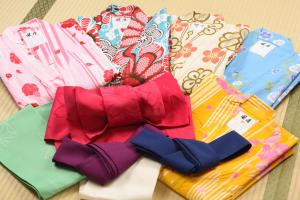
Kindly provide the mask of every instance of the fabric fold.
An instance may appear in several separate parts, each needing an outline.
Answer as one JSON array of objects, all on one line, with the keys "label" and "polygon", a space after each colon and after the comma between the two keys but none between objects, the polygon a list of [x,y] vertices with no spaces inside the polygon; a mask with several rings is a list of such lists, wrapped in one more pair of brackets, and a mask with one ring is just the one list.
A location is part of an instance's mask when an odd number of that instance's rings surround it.
[{"label": "fabric fold", "polygon": [[235,58],[225,69],[225,79],[240,91],[246,94],[256,95],[265,103],[273,108],[275,108],[288,94],[294,88],[300,83],[300,58],[299,53],[295,52],[291,40],[284,36],[270,31],[264,28],[260,28],[249,33],[244,42],[243,46]]},{"label": "fabric fold", "polygon": [[6,169],[28,188],[38,195],[39,198],[43,199],[47,199],[79,182],[84,179],[84,177],[70,169],[62,167],[57,167],[51,160],[55,152],[55,146],[48,144],[43,140],[47,119],[50,112],[51,104],[46,104],[35,109],[34,107],[28,106],[14,114],[14,115],[5,120],[0,123],[0,136],[1,140],[0,145],[0,162]]},{"label": "fabric fold", "polygon": [[84,175],[90,180],[96,183],[103,185],[116,178],[131,166],[139,157],[132,145],[128,143],[103,143],[83,145],[65,137],[53,158],[54,162],[60,165],[65,165],[73,168],[79,172]]},{"label": "fabric fold", "polygon": [[166,131],[167,135],[174,137],[181,135],[182,138],[194,138],[193,127],[191,123],[191,114],[189,98],[183,95],[176,81],[169,72],[160,77],[137,87],[127,86],[102,87],[95,90],[88,90],[77,87],[64,87],[58,89],[56,95],[48,122],[45,139],[54,141],[57,145],[65,136],[69,136],[74,140],[81,143],[95,143],[95,141],[125,141],[129,139],[139,126],[145,123],[151,124]]},{"label": "fabric fold", "polygon": [[251,148],[251,144],[239,134],[234,131],[232,131],[218,138],[210,143],[206,143],[194,140],[182,139],[178,138],[170,139],[160,131],[154,127],[149,125],[145,125],[138,130],[136,135],[130,141],[137,149],[173,169],[185,174],[192,174],[207,170],[219,164],[220,162],[234,158],[246,152]]},{"label": "fabric fold", "polygon": [[99,200],[151,200],[159,174],[161,165],[157,162],[147,158],[141,158],[116,179],[111,182],[104,185],[99,185],[94,182],[90,181],[83,181],[80,186],[79,192],[80,198],[84,199]]},{"label": "fabric fold", "polygon": [[36,106],[42,105],[48,103],[54,99],[56,90],[59,87],[71,85],[72,86],[80,86],[89,89],[93,89],[106,84],[112,80],[114,75],[118,73],[117,65],[108,60],[102,51],[97,46],[91,38],[84,32],[76,21],[71,19],[55,24],[51,24],[45,21],[38,19],[33,19],[25,23],[5,29],[0,38],[0,48],[1,52],[0,67],[0,72],[1,78],[19,107],[23,107],[29,104]]}]

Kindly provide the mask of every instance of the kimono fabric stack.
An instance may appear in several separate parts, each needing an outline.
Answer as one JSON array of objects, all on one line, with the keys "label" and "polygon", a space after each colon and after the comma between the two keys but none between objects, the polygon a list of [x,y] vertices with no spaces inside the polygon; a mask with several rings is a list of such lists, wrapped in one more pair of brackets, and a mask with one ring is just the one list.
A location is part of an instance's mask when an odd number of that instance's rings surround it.
[{"label": "kimono fabric stack", "polygon": [[182,16],[169,15],[166,9],[161,9],[152,16],[148,16],[138,7],[133,5],[123,6],[112,5],[95,16],[81,16],[54,24],[36,18],[19,25],[6,28],[0,38],[0,76],[15,102],[21,108],[17,113],[0,123],[0,162],[14,176],[41,199],[47,199],[71,186],[80,182],[79,195],[81,199],[102,200],[112,199],[141,200],[151,199],[158,179],[186,199],[235,199],[271,170],[293,154],[292,147],[296,145],[298,139],[275,122],[275,108],[300,83],[300,63],[299,54],[295,52],[291,41],[286,37],[263,28],[252,31],[248,25],[226,23],[221,15],[193,11]]}]

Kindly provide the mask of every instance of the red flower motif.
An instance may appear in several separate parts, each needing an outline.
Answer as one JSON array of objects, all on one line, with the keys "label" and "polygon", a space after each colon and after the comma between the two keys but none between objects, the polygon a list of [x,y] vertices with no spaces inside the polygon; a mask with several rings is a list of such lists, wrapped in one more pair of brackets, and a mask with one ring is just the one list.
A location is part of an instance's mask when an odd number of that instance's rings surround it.
[{"label": "red flower motif", "polygon": [[86,18],[82,18],[80,21],[80,25],[82,30],[86,32],[93,40],[97,45],[98,46],[100,46],[100,39],[98,33],[99,30],[101,26],[99,24],[95,24],[91,27],[90,28],[90,24],[92,20],[92,19],[88,17]]},{"label": "red flower motif", "polygon": [[18,69],[17,68],[16,73],[21,74],[22,72],[22,71]]},{"label": "red flower motif", "polygon": [[37,88],[36,84],[31,83],[27,83],[23,85],[22,90],[22,92],[26,95],[24,96],[29,96],[33,95],[39,97],[40,95],[38,87]]},{"label": "red flower motif", "polygon": [[70,28],[74,26],[75,26],[75,27],[78,31],[80,28],[78,27],[80,27],[75,19],[69,18],[71,19],[66,20],[62,22],[61,23],[61,27],[64,28]]},{"label": "red flower motif", "polygon": [[100,41],[100,40],[99,36],[98,31],[100,28],[98,26],[100,25],[96,25],[94,28],[90,29],[87,33],[93,40],[96,44],[97,46],[101,46]]},{"label": "red flower motif", "polygon": [[131,24],[133,25],[124,30],[123,35],[122,42],[121,40],[120,48],[129,47],[127,46],[135,45],[139,38],[140,38],[141,34],[144,29],[144,24],[134,19],[130,19],[135,22]]},{"label": "red flower motif", "polygon": [[114,71],[111,69],[109,70],[105,70],[104,73],[104,78],[105,82],[109,82],[113,79],[114,75]]},{"label": "red flower motif", "polygon": [[215,18],[221,21],[224,21],[224,17],[222,15],[218,14],[214,14],[214,17],[217,17]]},{"label": "red flower motif", "polygon": [[29,29],[31,28],[29,27],[21,27],[17,30],[20,31],[25,32]]},{"label": "red flower motif", "polygon": [[140,9],[136,8],[135,8],[132,14],[131,14],[127,16],[131,16],[131,21],[130,26],[123,30],[122,29],[123,35],[120,45],[120,49],[126,49],[123,51],[119,51],[115,56],[113,60],[114,63],[120,66],[126,66],[129,60],[129,58],[131,54],[131,50],[135,47],[136,47],[138,39],[140,38],[143,31],[145,27],[145,25],[148,19],[146,15]]},{"label": "red flower motif", "polygon": [[10,53],[10,60],[12,63],[19,64],[21,63],[21,61],[14,53]]},{"label": "red flower motif", "polygon": [[188,23],[183,22],[179,20],[178,19],[174,25],[172,25],[172,30],[174,30],[178,32],[182,31],[182,30],[188,26]]},{"label": "red flower motif", "polygon": [[37,103],[32,103],[30,104],[34,107],[38,107],[40,105]]},{"label": "red flower motif", "polygon": [[85,63],[85,66],[88,67],[94,65],[91,63]]},{"label": "red flower motif", "polygon": [[221,58],[226,54],[226,52],[221,50],[220,48],[215,48],[211,50],[212,51],[208,50],[204,51],[203,54],[204,56],[202,60],[204,61],[202,62],[207,62],[211,61],[214,64],[218,63]]},{"label": "red flower motif", "polygon": [[87,29],[88,29],[90,24],[92,20],[90,17],[85,17],[81,19],[79,23],[80,23],[81,28],[85,31],[87,31]]},{"label": "red flower motif", "polygon": [[170,69],[171,56],[169,52],[167,55],[166,54],[162,62],[162,65],[164,69],[164,71],[168,72],[172,71]]},{"label": "red flower motif", "polygon": [[13,76],[12,75],[11,73],[7,73],[6,76],[7,79],[9,79]]},{"label": "red flower motif", "polygon": [[135,54],[131,54],[129,62],[127,64],[124,69],[122,76],[122,84],[134,86],[136,86],[147,81],[154,79],[158,77],[165,72],[165,68],[164,62],[166,62],[166,60],[164,59],[160,59],[164,53],[164,51],[162,47],[158,45],[154,44],[153,44],[141,50],[138,61]]},{"label": "red flower motif", "polygon": [[190,55],[197,50],[197,47],[193,47],[192,44],[193,43],[189,43],[187,44],[176,54],[175,58],[177,59],[183,56],[185,58],[190,57],[188,56],[192,56]]},{"label": "red flower motif", "polygon": [[101,14],[96,16],[95,15],[94,20],[97,22],[101,22],[102,20],[102,15]]},{"label": "red flower motif", "polygon": [[127,77],[123,80],[122,84],[127,85],[136,86],[141,84],[141,82],[135,78],[133,77]]}]

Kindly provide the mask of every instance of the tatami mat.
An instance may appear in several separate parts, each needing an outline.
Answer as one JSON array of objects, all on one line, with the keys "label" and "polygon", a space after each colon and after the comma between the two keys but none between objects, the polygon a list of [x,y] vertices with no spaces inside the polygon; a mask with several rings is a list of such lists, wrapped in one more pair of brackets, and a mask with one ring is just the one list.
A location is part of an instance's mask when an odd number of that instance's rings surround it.
[{"label": "tatami mat", "polygon": [[[17,24],[35,17],[39,18],[43,18],[51,22],[58,22],[71,17],[75,17],[79,15],[88,16],[94,16],[104,9],[110,4],[117,4],[122,5],[131,4],[135,4],[141,7],[147,14],[152,15],[161,8],[167,8],[170,14],[184,14],[190,11],[195,10],[203,12],[216,13],[222,14],[227,22],[247,24],[254,28],[265,27],[273,31],[289,36],[294,43],[296,50],[300,51],[300,27],[299,14],[300,0],[294,0],[283,1],[279,0],[251,0],[158,0],[123,1],[79,0],[22,0],[0,0],[1,9],[0,12],[0,31],[3,31],[5,27]],[[297,152],[296,154],[278,167],[243,194],[239,199],[246,200],[282,200],[296,200],[300,198],[300,156]],[[277,115],[276,120],[288,130],[300,137],[300,86],[277,108]],[[16,200],[20,199],[25,200],[37,199],[35,195],[28,190],[14,178],[2,167],[0,167],[0,199],[11,200]],[[8,93],[1,81],[0,88],[0,120],[4,119],[16,112],[17,108]],[[161,183],[158,183],[154,195],[154,200],[178,200],[182,198],[170,190]],[[55,196],[53,199],[58,200],[72,200],[78,199],[78,185],[77,185]],[[297,145],[295,151],[299,150]]]}]

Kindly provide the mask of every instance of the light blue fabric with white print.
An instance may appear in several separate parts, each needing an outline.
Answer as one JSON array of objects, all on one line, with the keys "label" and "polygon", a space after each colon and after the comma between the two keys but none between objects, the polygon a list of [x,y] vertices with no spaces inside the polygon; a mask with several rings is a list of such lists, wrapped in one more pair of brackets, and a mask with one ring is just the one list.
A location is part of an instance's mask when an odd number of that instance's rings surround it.
[{"label": "light blue fabric with white print", "polygon": [[137,57],[137,61],[139,58],[139,50],[144,47],[146,42],[147,38],[152,37],[153,42],[163,47],[164,49],[164,53],[158,61],[164,59],[167,54],[169,54],[169,40],[170,30],[171,20],[171,16],[167,14],[167,10],[166,9],[162,9],[154,15],[151,20],[149,20],[147,24],[145,26],[144,30],[141,35],[141,36],[137,43],[138,43],[137,47],[133,49],[133,53],[138,56]]},{"label": "light blue fabric with white print", "polygon": [[[121,28],[122,29],[127,28],[130,22],[130,17],[123,17],[125,16],[118,18],[112,18],[109,22],[108,24],[103,24],[101,25],[101,29],[99,29],[98,34],[100,39],[109,41],[111,45],[118,48],[121,42],[123,36]],[[121,6],[111,5],[111,12],[117,12],[116,8],[121,8]],[[103,15],[102,17],[104,18],[105,16]]]},{"label": "light blue fabric with white print", "polygon": [[299,84],[300,80],[300,56],[294,50],[291,41],[287,38],[281,35],[269,31],[263,28],[261,28],[249,33],[243,44],[243,46],[235,58],[225,69],[225,79],[240,91],[245,94],[253,94],[257,96],[267,104],[274,108],[278,105],[291,90]]},{"label": "light blue fabric with white print", "polygon": [[[130,21],[130,17],[121,17],[120,15],[120,18],[114,18],[111,20],[110,20],[108,24],[101,24],[101,28],[98,31],[99,39],[109,41],[111,45],[115,47],[119,47],[122,37],[122,33],[121,29],[127,27]],[[111,12],[118,12],[118,9],[122,8],[120,7],[122,6],[111,5],[107,8],[111,9]],[[94,17],[90,17],[91,20],[90,21],[88,27],[92,28],[96,23],[96,21],[92,18]],[[81,22],[84,17],[82,16],[78,16],[76,20],[79,22]],[[103,19],[104,18],[106,17],[105,14],[102,14]]]}]

